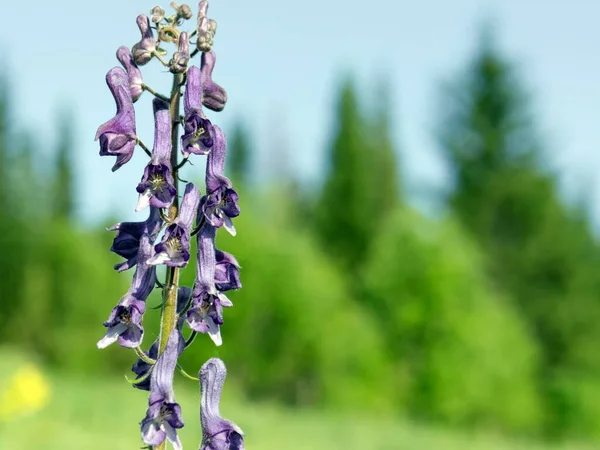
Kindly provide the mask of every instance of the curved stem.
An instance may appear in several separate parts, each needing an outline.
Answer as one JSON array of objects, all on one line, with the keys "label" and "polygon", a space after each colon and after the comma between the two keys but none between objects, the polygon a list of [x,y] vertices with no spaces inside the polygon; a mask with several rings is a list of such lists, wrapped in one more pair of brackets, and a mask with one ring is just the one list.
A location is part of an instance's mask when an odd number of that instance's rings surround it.
[{"label": "curved stem", "polygon": [[169,102],[170,102],[170,98],[164,95],[157,92],[146,84],[142,83],[141,88],[142,86],[142,89],[147,91],[156,97],[164,101]]},{"label": "curved stem", "polygon": [[139,358],[145,362],[151,365],[153,365],[157,362],[156,361],[150,358],[143,352],[139,346],[137,347],[134,348],[134,349]]},{"label": "curved stem", "polygon": [[145,152],[149,157],[152,157],[152,154],[148,148],[139,137],[136,136],[136,142]]}]

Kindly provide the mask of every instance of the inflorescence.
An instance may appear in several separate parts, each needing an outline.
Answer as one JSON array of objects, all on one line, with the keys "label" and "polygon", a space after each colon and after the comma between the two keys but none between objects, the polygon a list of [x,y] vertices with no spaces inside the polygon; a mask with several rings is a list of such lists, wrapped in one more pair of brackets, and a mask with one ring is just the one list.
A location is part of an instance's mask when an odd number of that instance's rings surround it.
[{"label": "inflorescence", "polygon": [[[212,49],[217,23],[207,16],[208,1],[199,2],[196,27],[189,33],[181,29],[193,16],[191,7],[171,2],[172,15],[157,5],[151,9],[151,17],[141,14],[136,19],[142,38],[130,48],[123,46],[116,51],[121,66],[107,71],[106,82],[116,102],[116,115],[98,128],[96,138],[100,145],[100,155],[117,157],[112,170],[116,171],[130,160],[138,147],[150,157],[137,188],[138,200],[135,211],[149,211],[145,221],[119,223],[108,229],[117,232],[110,250],[125,259],[114,267],[120,272],[135,268],[131,286],[113,309],[105,323],[106,333],[97,343],[98,349],[117,343],[136,352],[138,358],[131,369],[137,377],[131,383],[138,389],[149,391],[148,409],[141,423],[142,440],[149,448],[164,449],[168,440],[176,450],[183,448],[176,430],[184,426],[180,405],[176,401],[172,385],[178,358],[193,341],[197,333],[207,334],[218,347],[222,344],[220,328],[223,323],[223,309],[233,305],[224,293],[241,287],[238,262],[232,255],[215,248],[216,231],[222,227],[234,236],[236,231],[232,220],[240,214],[237,193],[224,173],[227,146],[224,133],[206,117],[205,110],[222,111],[227,101],[227,92],[211,79],[217,57]],[[222,360],[213,357],[201,367],[198,378],[201,389],[200,417],[202,432],[201,450],[244,450],[243,433],[237,425],[219,416],[219,400],[227,370]],[[143,321],[148,296],[157,287],[162,290],[161,325],[158,339],[145,352],[141,348],[144,334]],[[134,103],[145,93],[153,96],[154,143],[151,151],[137,135]],[[193,183],[187,183],[180,200],[179,173],[192,155],[207,155],[204,196]],[[174,79],[170,95],[163,95],[144,83],[140,68],[153,60],[167,68]],[[193,288],[179,286],[180,271],[190,262],[190,244],[194,235],[197,240],[196,277]],[[165,280],[158,281],[157,265],[166,265]],[[200,66],[191,65],[196,54],[200,54]],[[183,337],[185,324],[191,331],[188,338]],[[173,47],[170,57],[167,46]]]}]

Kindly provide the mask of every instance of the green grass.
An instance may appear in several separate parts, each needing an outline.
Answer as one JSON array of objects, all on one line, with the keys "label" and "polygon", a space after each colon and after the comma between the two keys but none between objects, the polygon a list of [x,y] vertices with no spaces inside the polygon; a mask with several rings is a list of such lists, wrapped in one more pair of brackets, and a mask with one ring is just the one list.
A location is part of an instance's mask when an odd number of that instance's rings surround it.
[{"label": "green grass", "polygon": [[[471,449],[476,450],[583,450],[593,448],[582,445],[547,446],[488,435],[475,435],[420,426],[387,417],[364,417],[357,414],[344,413],[334,414],[321,411],[288,409],[268,404],[253,404],[241,400],[227,383],[221,410],[225,417],[235,420],[246,433],[246,449],[251,450],[315,450],[319,449],[336,450],[395,450],[399,449],[416,450],[424,449],[447,450]],[[52,450],[133,450],[141,447],[138,424],[145,412],[147,398],[145,392],[135,390],[118,377],[88,380],[55,374],[50,376],[52,395],[51,403],[37,414],[0,424],[0,449],[21,450],[37,449]],[[177,400],[182,404],[186,425],[180,433],[185,449],[197,449],[201,438],[198,407],[199,391],[193,381],[184,380],[176,385]]]}]

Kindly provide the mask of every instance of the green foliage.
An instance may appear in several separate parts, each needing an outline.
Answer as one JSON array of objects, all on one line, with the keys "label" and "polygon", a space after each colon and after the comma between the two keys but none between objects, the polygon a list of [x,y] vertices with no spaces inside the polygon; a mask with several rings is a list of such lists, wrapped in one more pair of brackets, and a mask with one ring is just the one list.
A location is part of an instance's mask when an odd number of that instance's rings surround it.
[{"label": "green foliage", "polygon": [[[565,383],[564,374],[585,380],[600,376],[600,356],[589,347],[596,347],[600,339],[597,322],[600,317],[600,304],[597,300],[600,290],[596,267],[600,257],[600,249],[582,212],[566,207],[559,198],[555,178],[541,163],[545,156],[538,141],[527,101],[514,68],[486,41],[469,69],[467,76],[449,92],[442,110],[448,112],[443,121],[442,146],[455,175],[455,187],[450,196],[452,209],[490,257],[488,263],[488,273],[519,309],[523,318],[534,332],[542,352],[542,362],[537,383],[545,394],[546,432],[551,435],[580,429],[595,422],[600,412],[599,402],[584,401],[571,379]],[[587,398],[600,399],[597,383],[586,383]],[[594,424],[587,432],[597,429]]]},{"label": "green foliage", "polygon": [[321,194],[315,209],[315,231],[344,267],[354,273],[358,271],[361,262],[369,249],[373,234],[373,224],[378,224],[395,204],[398,193],[395,155],[391,146],[386,121],[386,111],[380,112],[380,120],[373,125],[365,118],[354,87],[351,82],[347,82],[342,86],[339,96],[336,114],[337,126],[331,149],[328,156],[328,174]]},{"label": "green foliage", "polygon": [[228,139],[228,146],[227,169],[229,176],[238,183],[246,185],[249,179],[250,171],[250,164],[251,146],[249,134],[244,126],[242,121],[236,123]]},{"label": "green foliage", "polygon": [[53,187],[52,212],[58,218],[64,220],[68,220],[73,218],[74,208],[74,179],[73,168],[74,164],[73,123],[73,118],[67,113],[63,112],[60,116],[60,120],[58,126],[58,138],[59,140],[56,153],[56,173],[54,179],[56,184]]},{"label": "green foliage", "polygon": [[[380,390],[373,387],[390,385],[390,366],[382,353],[381,341],[371,317],[348,301],[350,294],[341,276],[307,234],[292,228],[275,228],[254,212],[255,208],[243,205],[244,213],[236,223],[239,233],[234,239],[222,231],[218,237],[219,248],[233,251],[242,266],[243,290],[229,294],[235,306],[225,311],[225,325],[221,328],[225,345],[217,350],[207,336],[199,336],[184,357],[184,367],[197,367],[209,356],[218,355],[236,368],[240,383],[251,397],[261,398],[270,397],[292,404],[322,404],[332,406],[391,410],[395,400],[385,389]],[[191,286],[193,274],[188,271],[184,276],[184,283]]]},{"label": "green foliage", "polygon": [[471,241],[450,221],[439,223],[429,222],[407,210],[400,210],[383,226],[365,270],[365,294],[362,298],[363,307],[372,311],[383,329],[388,349],[396,363],[396,388],[405,394],[404,403],[406,409],[417,416],[437,419],[456,424],[480,425],[520,431],[532,431],[537,427],[540,412],[534,377],[538,364],[535,345],[525,325],[507,301],[494,292],[480,270],[484,260]]}]

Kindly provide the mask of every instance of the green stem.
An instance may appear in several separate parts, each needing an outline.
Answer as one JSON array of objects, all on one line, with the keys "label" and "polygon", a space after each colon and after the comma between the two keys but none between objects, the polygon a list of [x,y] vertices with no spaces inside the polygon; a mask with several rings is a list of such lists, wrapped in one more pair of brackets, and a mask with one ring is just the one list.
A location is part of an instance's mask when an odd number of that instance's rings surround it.
[{"label": "green stem", "polygon": [[[179,268],[168,267],[163,290],[163,300],[164,304],[162,310],[159,343],[159,355],[163,353],[167,344],[168,338],[176,326],[177,318],[177,294],[179,282]],[[180,89],[181,73],[174,76],[169,108],[172,126],[171,131],[172,142],[171,159],[171,166],[173,169],[174,184],[177,191],[172,205],[169,210],[169,216],[172,221],[177,217],[179,205],[178,186],[177,178],[179,127],[178,121],[179,117],[181,94]]]}]

